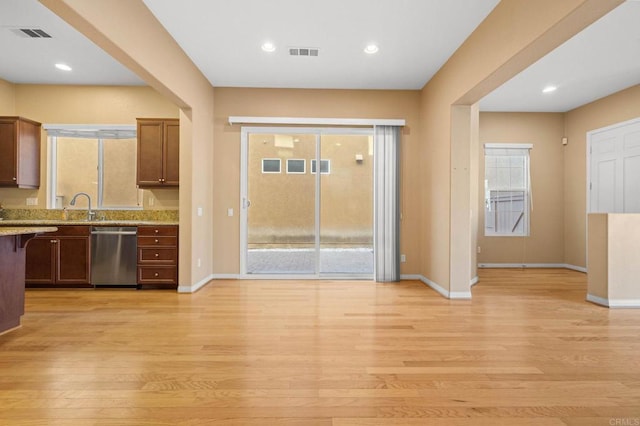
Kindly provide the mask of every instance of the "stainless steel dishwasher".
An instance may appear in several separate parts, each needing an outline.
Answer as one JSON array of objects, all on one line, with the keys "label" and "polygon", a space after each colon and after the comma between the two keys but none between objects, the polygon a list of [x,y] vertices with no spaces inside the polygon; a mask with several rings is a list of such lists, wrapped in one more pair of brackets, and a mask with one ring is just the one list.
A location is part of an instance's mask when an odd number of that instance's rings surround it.
[{"label": "stainless steel dishwasher", "polygon": [[91,283],[95,286],[137,286],[137,227],[93,226],[91,233]]}]

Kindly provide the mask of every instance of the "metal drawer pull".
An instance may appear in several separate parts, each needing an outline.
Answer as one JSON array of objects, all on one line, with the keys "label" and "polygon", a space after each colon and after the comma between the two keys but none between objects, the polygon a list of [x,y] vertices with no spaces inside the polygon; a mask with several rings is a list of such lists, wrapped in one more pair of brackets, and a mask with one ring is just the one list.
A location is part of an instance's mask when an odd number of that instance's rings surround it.
[{"label": "metal drawer pull", "polygon": [[154,275],[156,277],[160,276],[158,275],[160,274],[156,272]]},{"label": "metal drawer pull", "polygon": [[159,254],[157,253],[155,253],[155,257],[159,257]]},{"label": "metal drawer pull", "polygon": [[158,239],[155,239],[155,242],[156,244],[160,242],[159,241]]}]

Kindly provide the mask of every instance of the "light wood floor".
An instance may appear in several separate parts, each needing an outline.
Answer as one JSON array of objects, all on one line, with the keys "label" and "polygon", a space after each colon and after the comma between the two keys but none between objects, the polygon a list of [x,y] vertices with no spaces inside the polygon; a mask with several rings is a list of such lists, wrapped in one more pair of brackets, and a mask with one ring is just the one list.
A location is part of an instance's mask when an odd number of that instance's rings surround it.
[{"label": "light wood floor", "polygon": [[0,425],[333,425],[337,426],[404,425],[640,425],[640,310],[610,310],[585,302],[586,275],[568,270],[483,270],[471,301],[448,301],[421,283],[412,281],[390,284],[350,281],[219,281],[190,296],[166,291],[94,290],[53,291],[29,290],[22,329],[0,337]]}]

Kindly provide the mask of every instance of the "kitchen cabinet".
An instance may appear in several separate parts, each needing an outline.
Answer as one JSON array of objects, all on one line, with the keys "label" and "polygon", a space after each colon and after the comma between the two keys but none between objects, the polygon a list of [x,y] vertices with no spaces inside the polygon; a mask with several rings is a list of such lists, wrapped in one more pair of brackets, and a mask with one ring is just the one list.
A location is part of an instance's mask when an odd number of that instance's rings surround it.
[{"label": "kitchen cabinet", "polygon": [[178,282],[178,226],[173,225],[151,226],[138,226],[137,246],[138,254],[138,264],[137,268],[138,272],[138,285],[141,287],[149,286],[167,288],[177,288]]},{"label": "kitchen cabinet", "polygon": [[137,183],[139,187],[172,187],[179,186],[179,119],[137,119]]},{"label": "kitchen cabinet", "polygon": [[0,335],[20,326],[21,317],[24,313],[25,291],[24,287],[25,267],[25,244],[38,233],[49,232],[56,229],[52,227],[0,227]]},{"label": "kitchen cabinet", "polygon": [[40,187],[40,154],[41,124],[37,122],[20,117],[10,117],[2,116],[0,120],[0,187],[9,187],[33,189]]},{"label": "kitchen cabinet", "polygon": [[26,257],[26,277],[25,282],[28,287],[90,287],[90,226],[77,226],[65,225],[58,227],[58,231],[34,238],[27,246]]}]

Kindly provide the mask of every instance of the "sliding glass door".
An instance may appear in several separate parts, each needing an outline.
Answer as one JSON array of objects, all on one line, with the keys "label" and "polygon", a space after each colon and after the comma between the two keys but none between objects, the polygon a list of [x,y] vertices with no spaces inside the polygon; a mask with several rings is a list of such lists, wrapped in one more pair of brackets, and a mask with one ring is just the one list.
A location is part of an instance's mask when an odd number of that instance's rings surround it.
[{"label": "sliding glass door", "polygon": [[373,160],[372,133],[370,129],[354,129],[348,130],[285,128],[243,128],[243,167],[241,220],[242,224],[242,239],[241,268],[243,274],[258,276],[359,277],[371,278],[373,274]]},{"label": "sliding glass door", "polygon": [[345,275],[373,274],[373,136],[366,134],[350,134],[345,132],[336,134],[322,134],[320,149],[321,154],[320,181],[320,273],[326,275],[334,274]]}]

